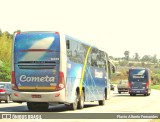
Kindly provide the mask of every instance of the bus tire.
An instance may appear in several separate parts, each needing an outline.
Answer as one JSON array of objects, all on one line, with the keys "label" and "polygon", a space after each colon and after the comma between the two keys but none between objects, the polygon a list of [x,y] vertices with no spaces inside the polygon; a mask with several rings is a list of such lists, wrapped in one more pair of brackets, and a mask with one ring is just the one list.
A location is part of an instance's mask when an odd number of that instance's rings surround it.
[{"label": "bus tire", "polygon": [[79,95],[78,104],[78,109],[80,109],[84,108],[84,100],[85,98],[83,90],[82,91],[81,95]]},{"label": "bus tire", "polygon": [[147,93],[145,94],[143,95],[145,96],[149,96],[151,94]]},{"label": "bus tire", "polygon": [[33,105],[31,102],[27,102],[27,106],[29,111],[33,111],[34,110]]},{"label": "bus tire", "polygon": [[105,100],[109,100],[111,97],[111,92],[109,88],[109,90],[105,89]]},{"label": "bus tire", "polygon": [[105,105],[105,94],[104,92],[103,100],[99,100],[98,103],[99,101],[99,105]]},{"label": "bus tire", "polygon": [[75,101],[69,105],[67,105],[67,109],[68,108],[71,110],[77,110],[78,104],[78,95],[76,91]]},{"label": "bus tire", "polygon": [[121,94],[120,90],[118,93]]}]

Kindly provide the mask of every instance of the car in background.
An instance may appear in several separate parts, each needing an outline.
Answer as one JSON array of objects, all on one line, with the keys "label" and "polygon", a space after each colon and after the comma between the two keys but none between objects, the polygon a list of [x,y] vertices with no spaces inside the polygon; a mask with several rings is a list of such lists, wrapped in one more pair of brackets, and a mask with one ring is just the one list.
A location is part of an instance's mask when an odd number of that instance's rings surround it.
[{"label": "car in background", "polygon": [[0,80],[0,102],[3,101],[5,101],[5,103],[9,103],[10,100],[11,102],[11,96],[12,90],[11,83],[9,82],[1,82]]},{"label": "car in background", "polygon": [[121,93],[122,92],[128,92],[129,89],[128,84],[128,80],[122,80],[120,81],[119,82],[117,86],[118,92],[120,95]]},{"label": "car in background", "polygon": [[113,92],[115,87],[111,82],[110,84],[110,90],[113,90]]}]

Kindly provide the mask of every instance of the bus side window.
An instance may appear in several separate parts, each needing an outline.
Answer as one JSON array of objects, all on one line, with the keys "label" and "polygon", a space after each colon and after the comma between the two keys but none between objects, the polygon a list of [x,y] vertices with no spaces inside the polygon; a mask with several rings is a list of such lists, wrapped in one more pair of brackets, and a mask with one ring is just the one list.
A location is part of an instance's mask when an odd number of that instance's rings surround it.
[{"label": "bus side window", "polygon": [[70,44],[69,40],[66,40],[66,45],[67,49],[70,49]]}]

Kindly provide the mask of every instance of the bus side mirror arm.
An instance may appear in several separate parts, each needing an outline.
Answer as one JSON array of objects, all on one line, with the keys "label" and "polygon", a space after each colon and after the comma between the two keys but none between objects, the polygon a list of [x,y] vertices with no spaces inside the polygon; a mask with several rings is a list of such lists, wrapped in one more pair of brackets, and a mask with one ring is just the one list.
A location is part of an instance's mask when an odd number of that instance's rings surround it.
[{"label": "bus side mirror arm", "polygon": [[112,66],[112,72],[115,73],[115,68],[116,67]]},{"label": "bus side mirror arm", "polygon": [[70,49],[70,44],[69,40],[66,40],[66,48],[69,49]]}]

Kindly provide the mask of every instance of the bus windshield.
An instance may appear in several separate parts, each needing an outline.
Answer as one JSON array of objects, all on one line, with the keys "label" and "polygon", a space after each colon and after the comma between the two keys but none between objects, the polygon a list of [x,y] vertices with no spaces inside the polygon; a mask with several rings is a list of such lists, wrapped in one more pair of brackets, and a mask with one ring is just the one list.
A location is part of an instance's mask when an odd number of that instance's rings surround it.
[{"label": "bus windshield", "polygon": [[24,33],[16,35],[14,47],[15,57],[15,61],[16,63],[22,61],[54,61],[55,56],[56,58],[59,57],[59,52],[60,48],[59,43],[59,36],[57,34],[51,33],[42,33],[38,32],[40,33]]},{"label": "bus windshield", "polygon": [[147,81],[148,77],[145,69],[131,69],[129,73],[129,81],[136,82],[136,81],[140,82],[144,82]]}]

